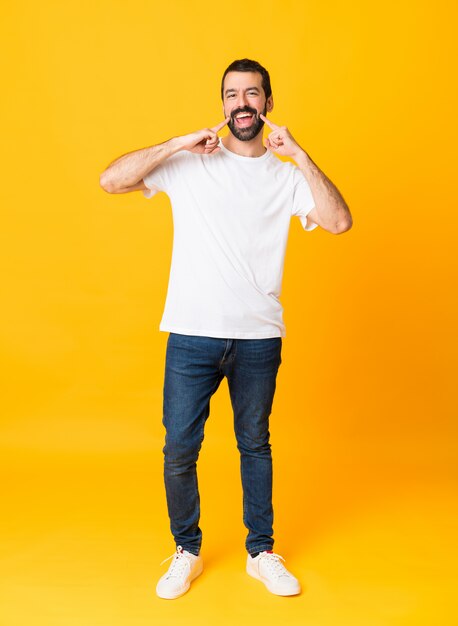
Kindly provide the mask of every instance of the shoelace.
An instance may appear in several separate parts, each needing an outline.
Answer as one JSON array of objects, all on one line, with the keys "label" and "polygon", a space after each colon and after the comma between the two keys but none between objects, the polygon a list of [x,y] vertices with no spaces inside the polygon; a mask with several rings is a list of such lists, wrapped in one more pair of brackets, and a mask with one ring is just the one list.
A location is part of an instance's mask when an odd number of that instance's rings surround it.
[{"label": "shoelace", "polygon": [[266,552],[261,555],[262,560],[274,575],[278,577],[283,576],[290,576],[290,574],[281,561],[285,562],[285,560],[280,554]]},{"label": "shoelace", "polygon": [[183,548],[180,546],[178,546],[176,552],[162,561],[161,565],[170,559],[174,559],[171,564],[168,572],[167,578],[174,577],[181,577],[185,572],[186,567],[190,565],[190,560],[188,556],[183,553]]}]

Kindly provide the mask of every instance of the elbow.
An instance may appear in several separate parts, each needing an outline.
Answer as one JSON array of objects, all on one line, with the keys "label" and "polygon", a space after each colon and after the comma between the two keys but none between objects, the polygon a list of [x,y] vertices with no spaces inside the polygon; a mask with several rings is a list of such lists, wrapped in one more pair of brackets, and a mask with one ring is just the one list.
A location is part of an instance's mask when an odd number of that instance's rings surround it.
[{"label": "elbow", "polygon": [[335,234],[341,234],[348,231],[352,228],[353,222],[351,214],[347,206],[342,216],[335,222],[334,228],[332,232]]},{"label": "elbow", "polygon": [[339,222],[334,232],[334,234],[341,234],[351,229],[353,224],[352,216],[348,216],[345,220]]},{"label": "elbow", "polygon": [[110,180],[105,171],[100,176],[99,182],[102,189],[108,193],[115,193],[117,192],[117,188],[111,180]]},{"label": "elbow", "polygon": [[351,214],[347,206],[346,205],[335,209],[331,214],[327,216],[326,222],[322,223],[314,218],[314,220],[320,226],[332,234],[341,234],[351,229],[353,222]]}]

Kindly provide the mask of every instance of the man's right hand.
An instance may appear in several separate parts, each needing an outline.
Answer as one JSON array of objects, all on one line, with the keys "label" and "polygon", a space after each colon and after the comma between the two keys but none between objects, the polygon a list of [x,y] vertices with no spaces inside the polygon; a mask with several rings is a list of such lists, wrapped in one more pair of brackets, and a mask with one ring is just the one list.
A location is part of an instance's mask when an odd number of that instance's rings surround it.
[{"label": "man's right hand", "polygon": [[224,121],[213,127],[200,130],[180,137],[180,148],[194,153],[207,154],[214,153],[220,150],[218,143],[219,139],[217,133],[227,124],[230,119],[229,115]]}]

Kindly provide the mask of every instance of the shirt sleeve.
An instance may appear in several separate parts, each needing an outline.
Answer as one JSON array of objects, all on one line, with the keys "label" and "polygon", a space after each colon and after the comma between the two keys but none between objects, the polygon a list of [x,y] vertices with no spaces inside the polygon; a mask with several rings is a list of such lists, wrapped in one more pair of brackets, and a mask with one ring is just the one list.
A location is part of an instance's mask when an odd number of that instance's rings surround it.
[{"label": "shirt sleeve", "polygon": [[315,203],[310,186],[300,169],[294,165],[293,182],[293,199],[292,216],[298,216],[305,231],[312,231],[319,225],[309,220],[309,224],[307,224],[307,214],[315,207]]},{"label": "shirt sleeve", "polygon": [[157,187],[159,191],[162,191],[170,195],[170,191],[178,178],[180,173],[180,167],[189,159],[190,151],[180,151],[169,157],[159,165],[144,176],[143,181],[147,189],[142,192],[146,198],[151,198],[158,192],[153,186]]}]

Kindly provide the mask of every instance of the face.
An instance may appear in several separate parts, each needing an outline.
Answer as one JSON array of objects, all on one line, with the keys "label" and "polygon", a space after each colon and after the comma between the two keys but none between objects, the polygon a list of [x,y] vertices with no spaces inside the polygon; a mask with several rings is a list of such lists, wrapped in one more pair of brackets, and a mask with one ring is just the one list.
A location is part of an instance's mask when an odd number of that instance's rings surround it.
[{"label": "face", "polygon": [[225,76],[223,95],[223,110],[225,116],[230,116],[228,126],[233,135],[241,141],[248,141],[256,137],[262,129],[264,123],[259,116],[262,112],[263,116],[272,109],[272,97],[266,100],[262,84],[262,75],[257,72],[230,72]]}]

